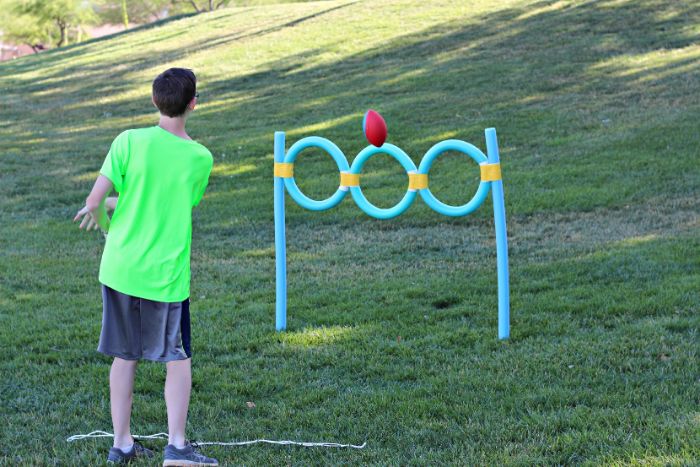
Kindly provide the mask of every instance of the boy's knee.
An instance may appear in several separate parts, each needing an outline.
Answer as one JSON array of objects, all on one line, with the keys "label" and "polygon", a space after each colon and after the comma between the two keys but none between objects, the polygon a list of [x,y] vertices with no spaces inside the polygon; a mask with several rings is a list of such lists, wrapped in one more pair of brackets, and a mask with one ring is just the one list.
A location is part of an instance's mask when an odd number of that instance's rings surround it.
[{"label": "boy's knee", "polygon": [[167,361],[166,364],[167,367],[179,367],[190,366],[191,364],[191,358],[187,357],[189,358],[176,360]]},{"label": "boy's knee", "polygon": [[135,360],[128,360],[117,357],[115,357],[113,363],[115,365],[121,366],[124,367],[135,367],[139,361]]}]

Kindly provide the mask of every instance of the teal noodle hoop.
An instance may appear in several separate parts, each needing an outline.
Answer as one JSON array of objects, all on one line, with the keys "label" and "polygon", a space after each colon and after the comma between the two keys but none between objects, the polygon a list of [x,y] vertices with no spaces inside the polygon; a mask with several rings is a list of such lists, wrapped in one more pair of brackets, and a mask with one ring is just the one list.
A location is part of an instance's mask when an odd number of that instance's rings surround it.
[{"label": "teal noodle hoop", "polygon": [[[363,193],[360,186],[351,186],[350,190],[352,197],[360,209],[367,214],[378,219],[389,219],[398,216],[408,209],[413,202],[416,196],[416,192],[408,190],[400,202],[390,208],[379,208],[369,202]],[[390,155],[400,163],[407,173],[416,172],[416,166],[407,154],[402,150],[396,146],[386,143],[380,147],[372,146],[368,146],[361,151],[354,160],[350,169],[350,173],[359,175],[364,165],[369,158],[376,154],[384,153]]]},{"label": "teal noodle hoop", "polygon": [[[399,162],[407,173],[428,174],[435,159],[445,151],[452,150],[466,154],[479,164],[487,163],[487,157],[475,146],[460,140],[447,140],[437,143],[426,152],[418,168],[404,151],[397,146],[387,143],[380,147],[368,146],[361,151],[350,166],[343,152],[331,141],[322,137],[310,136],[297,141],[284,156],[283,163],[293,163],[302,151],[310,147],[317,147],[327,152],[335,160],[339,171],[359,175],[365,163],[374,155],[382,153],[390,155]],[[452,206],[437,200],[428,187],[418,190],[426,204],[438,213],[454,217],[465,216],[479,208],[488,195],[491,182],[481,181],[476,193],[468,203],[460,206]],[[348,189],[359,208],[369,216],[384,220],[396,217],[405,212],[415,200],[416,191],[409,189],[399,203],[390,208],[379,208],[368,201],[360,186],[352,186]],[[293,177],[284,178],[285,188],[293,199],[302,207],[314,211],[324,211],[337,206],[346,196],[348,188],[340,186],[333,195],[323,200],[314,200],[302,193]]]},{"label": "teal noodle hoop", "polygon": [[[317,147],[326,151],[334,160],[338,166],[340,172],[346,172],[350,169],[346,158],[342,151],[333,143],[327,139],[319,137],[311,136],[302,139],[296,142],[289,150],[285,156],[283,162],[288,163],[293,163],[300,152],[305,149],[311,147]],[[314,200],[304,195],[298,187],[293,177],[289,177],[284,179],[285,188],[293,199],[301,206],[312,211],[321,211],[331,209],[340,203],[348,192],[339,187],[337,191],[327,199],[320,201]]]},{"label": "teal noodle hoop", "polygon": [[[478,209],[487,197],[492,182],[481,181],[476,193],[468,203],[460,206],[452,206],[439,201],[432,193],[429,188],[421,189],[420,194],[426,204],[438,213],[449,216],[456,217],[464,216]],[[461,152],[468,155],[478,164],[487,163],[487,158],[479,149],[472,145],[463,141],[451,139],[442,141],[436,144],[429,149],[424,156],[419,166],[418,173],[424,174],[428,173],[435,159],[444,152],[450,150]]]}]

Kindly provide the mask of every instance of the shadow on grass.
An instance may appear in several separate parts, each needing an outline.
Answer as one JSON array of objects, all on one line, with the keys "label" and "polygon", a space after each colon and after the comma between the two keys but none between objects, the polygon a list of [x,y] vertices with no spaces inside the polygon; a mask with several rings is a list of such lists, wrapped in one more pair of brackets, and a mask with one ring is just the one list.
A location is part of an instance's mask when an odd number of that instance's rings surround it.
[{"label": "shadow on grass", "polygon": [[[17,74],[32,70],[43,62],[50,62],[53,64],[69,60],[87,52],[94,44],[118,38],[140,32],[162,27],[176,21],[197,15],[197,12],[176,15],[146,24],[140,25],[121,31],[91,39],[81,42],[57,48],[50,49],[39,54],[25,56],[20,60],[14,60],[3,64],[9,74]],[[46,82],[57,78],[61,74],[53,74],[45,78]]]},{"label": "shadow on grass", "polygon": [[[110,86],[106,91],[119,93],[130,88],[134,84],[116,79],[134,71],[161,63],[175,62],[194,52],[200,53],[233,42],[260,37],[291,28],[329,13],[351,6],[357,2],[349,2],[308,15],[301,16],[285,23],[272,27],[248,33],[236,33],[218,36],[213,39],[200,40],[185,47],[178,47],[163,53],[155,54],[151,52],[130,55],[128,59],[121,59],[117,66],[119,70],[116,74],[106,69],[104,63],[89,64],[84,62],[77,65],[63,66],[53,73],[46,73],[39,79],[33,80],[31,85],[23,88],[24,93],[40,91],[44,95],[48,84],[54,86],[71,82],[77,74],[84,78],[92,77],[102,84],[109,80]],[[130,34],[152,29],[171,22],[197,15],[197,13],[179,15],[135,28],[59,49],[53,49],[36,57],[49,61],[54,65],[82,54],[105,55],[111,51],[126,48],[135,49],[152,45],[187,33],[184,28],[172,29],[164,34],[160,34],[155,42],[151,36],[145,37],[139,42],[124,44],[118,41],[112,42],[105,48],[101,48],[94,52],[90,50],[92,44]],[[10,73],[21,73],[31,70],[36,64],[13,61],[8,66]],[[66,89],[58,88],[56,92],[63,94]],[[218,15],[217,20],[224,18],[231,15]],[[124,83],[120,86],[114,86],[115,81]]]},{"label": "shadow on grass", "polygon": [[[526,8],[513,8],[486,15],[465,26],[456,20],[412,35],[403,36],[379,48],[368,50],[335,62],[300,69],[316,51],[307,51],[268,63],[263,71],[201,83],[210,100],[224,101],[244,93],[251,99],[209,112],[205,101],[192,123],[206,142],[208,136],[218,135],[211,145],[216,151],[236,142],[235,131],[246,130],[245,143],[251,153],[268,150],[273,129],[293,130],[322,121],[357,113],[371,104],[397,120],[391,122],[391,139],[410,142],[453,129],[462,133],[482,132],[485,125],[518,127],[517,131],[562,138],[570,125],[553,128],[540,110],[544,108],[570,114],[565,105],[577,95],[599,96],[580,103],[582,113],[601,112],[644,93],[636,84],[640,79],[652,79],[656,96],[670,91],[678,81],[697,72],[698,64],[683,60],[661,69],[644,69],[628,76],[594,68],[601,60],[657,50],[684,48],[699,39],[681,26],[698,14],[691,6],[669,6],[657,1],[630,4],[602,1],[553,8],[551,2],[540,2]],[[18,88],[21,93],[37,93],[49,102],[32,115],[34,121],[54,116],[59,107],[70,101],[68,117],[95,116],[96,107],[85,96],[122,94],[137,84],[128,77],[133,71],[179,60],[194,51],[202,53],[226,40],[227,46],[242,37],[266,35],[353,4],[347,3],[295,19],[282,25],[242,35],[208,40],[155,56],[149,52],[135,53],[110,71],[108,80],[102,63],[64,68]],[[147,96],[122,100],[108,111],[111,117],[137,117],[151,112]],[[326,127],[325,133],[339,133],[345,139],[355,132],[356,120]],[[73,144],[90,134],[91,130],[73,132],[61,138],[61,144]],[[486,94],[471,92],[486,86],[492,91]],[[675,14],[659,15],[666,8]],[[139,44],[125,44],[138,50]]]}]

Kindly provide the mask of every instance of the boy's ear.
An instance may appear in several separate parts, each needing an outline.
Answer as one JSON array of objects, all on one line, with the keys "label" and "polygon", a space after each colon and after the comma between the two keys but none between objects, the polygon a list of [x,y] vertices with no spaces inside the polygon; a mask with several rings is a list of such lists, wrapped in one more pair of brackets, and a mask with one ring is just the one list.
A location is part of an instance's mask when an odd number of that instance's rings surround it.
[{"label": "boy's ear", "polygon": [[157,106],[155,102],[155,101],[153,94],[151,99],[154,106],[155,107],[157,108]]},{"label": "boy's ear", "polygon": [[197,101],[196,102],[196,98],[193,98],[188,105],[188,109],[191,111],[193,111],[195,109]]}]

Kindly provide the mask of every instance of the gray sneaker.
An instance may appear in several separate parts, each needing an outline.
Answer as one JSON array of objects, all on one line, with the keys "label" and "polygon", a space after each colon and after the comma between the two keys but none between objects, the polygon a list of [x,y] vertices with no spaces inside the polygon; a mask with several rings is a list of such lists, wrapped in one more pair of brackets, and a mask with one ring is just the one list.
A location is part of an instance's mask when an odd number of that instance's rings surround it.
[{"label": "gray sneaker", "polygon": [[163,467],[180,466],[217,466],[219,465],[217,460],[203,455],[198,451],[199,447],[195,444],[188,442],[185,445],[181,450],[169,444],[165,447]]},{"label": "gray sneaker", "polygon": [[108,463],[123,464],[127,464],[138,457],[146,457],[150,458],[154,456],[154,452],[146,448],[137,441],[135,439],[132,447],[129,451],[125,452],[118,448],[112,447],[109,452],[107,461]]}]

